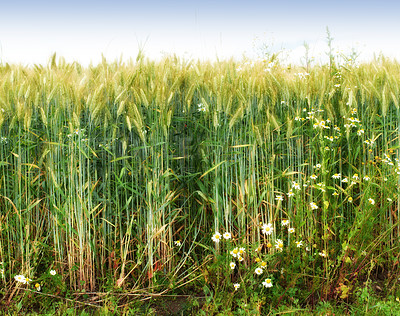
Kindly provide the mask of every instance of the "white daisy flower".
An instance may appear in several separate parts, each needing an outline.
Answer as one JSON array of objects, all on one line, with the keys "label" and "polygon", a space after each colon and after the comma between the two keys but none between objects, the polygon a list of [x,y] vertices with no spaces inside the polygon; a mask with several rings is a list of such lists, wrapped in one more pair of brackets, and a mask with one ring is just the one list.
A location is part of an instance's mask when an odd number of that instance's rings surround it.
[{"label": "white daisy flower", "polygon": [[258,275],[261,275],[263,273],[263,269],[258,267],[259,268],[256,268],[254,272]]},{"label": "white daisy flower", "polygon": [[212,236],[212,240],[217,243],[221,240],[221,234],[218,232],[217,232]]},{"label": "white daisy flower", "polygon": [[278,238],[275,242],[275,247],[276,249],[281,251],[283,248],[283,241],[279,239]]},{"label": "white daisy flower", "polygon": [[13,278],[18,282],[24,284],[28,283],[26,282],[26,278],[22,275],[17,275]]},{"label": "white daisy flower", "polygon": [[264,279],[266,280],[262,282],[262,285],[267,288],[269,288],[273,286],[272,281],[270,278],[266,278],[268,279]]},{"label": "white daisy flower", "polygon": [[312,210],[318,209],[318,205],[317,207],[316,203],[312,202],[311,201],[310,206]]},{"label": "white daisy flower", "polygon": [[292,188],[297,189],[295,190],[300,190],[301,188],[299,184],[297,182],[293,181],[292,184]]},{"label": "white daisy flower", "polygon": [[230,250],[230,254],[234,257],[237,257],[239,254],[239,249],[238,248],[234,248],[231,252]]},{"label": "white daisy flower", "polygon": [[271,235],[273,231],[272,223],[267,223],[269,224],[263,224],[262,229],[262,233],[267,235]]}]

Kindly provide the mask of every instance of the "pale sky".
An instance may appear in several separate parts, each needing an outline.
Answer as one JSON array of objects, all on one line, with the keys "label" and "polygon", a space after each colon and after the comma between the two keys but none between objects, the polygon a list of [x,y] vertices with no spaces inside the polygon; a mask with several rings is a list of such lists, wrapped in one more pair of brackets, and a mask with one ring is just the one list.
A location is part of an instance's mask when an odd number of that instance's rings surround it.
[{"label": "pale sky", "polygon": [[353,46],[361,54],[360,58],[367,59],[380,53],[400,61],[400,19],[397,15],[400,11],[400,1],[341,0],[331,1],[269,1],[237,0],[227,1],[180,1],[140,1],[114,0],[80,1],[72,0],[65,2],[38,0],[34,1],[20,0],[8,1],[0,0],[0,63],[46,64],[50,56],[55,52],[69,62],[77,61],[84,65],[100,63],[102,53],[110,62],[119,59],[121,55],[123,60],[135,59],[141,47],[146,57],[157,59],[166,54],[175,54],[190,59],[226,59],[232,57],[239,59],[244,55],[251,58],[260,57],[259,47],[263,44],[268,44],[270,53],[284,48],[283,56],[292,62],[299,62],[304,53],[303,43],[307,42],[310,48],[310,55],[321,61],[326,57],[326,26],[331,31],[334,47],[348,55]]}]

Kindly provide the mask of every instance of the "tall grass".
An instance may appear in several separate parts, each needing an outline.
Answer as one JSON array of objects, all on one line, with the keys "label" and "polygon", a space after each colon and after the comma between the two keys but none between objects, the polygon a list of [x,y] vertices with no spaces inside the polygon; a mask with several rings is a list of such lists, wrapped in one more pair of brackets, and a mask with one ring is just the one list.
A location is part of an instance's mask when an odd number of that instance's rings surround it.
[{"label": "tall grass", "polygon": [[[228,231],[250,250],[267,242],[260,232],[261,223],[275,223],[274,238],[282,238],[287,245],[294,242],[280,229],[280,219],[288,219],[295,226],[297,239],[303,239],[314,254],[323,250],[329,255],[325,261],[306,256],[301,267],[292,259],[283,266],[304,279],[309,294],[324,288],[325,295],[330,294],[330,287],[374,266],[381,266],[381,271],[391,269],[391,281],[397,276],[399,201],[398,197],[399,103],[400,65],[383,58],[360,66],[314,66],[308,74],[301,68],[271,67],[265,62],[193,62],[170,57],[156,63],[142,58],[130,63],[104,63],[86,68],[54,59],[46,66],[25,67],[5,64],[0,66],[0,259],[6,267],[1,286],[11,290],[16,273],[36,278],[55,267],[68,288],[74,291],[103,291],[114,286],[131,290],[160,291],[188,286],[194,282],[207,282],[207,263],[214,247],[210,236],[216,231]],[[351,258],[353,266],[345,266],[345,258]],[[341,180],[332,179],[334,173],[340,173]],[[311,284],[313,276],[322,281]],[[310,208],[310,203],[316,203],[317,209]],[[360,121],[350,126],[356,117]]]}]

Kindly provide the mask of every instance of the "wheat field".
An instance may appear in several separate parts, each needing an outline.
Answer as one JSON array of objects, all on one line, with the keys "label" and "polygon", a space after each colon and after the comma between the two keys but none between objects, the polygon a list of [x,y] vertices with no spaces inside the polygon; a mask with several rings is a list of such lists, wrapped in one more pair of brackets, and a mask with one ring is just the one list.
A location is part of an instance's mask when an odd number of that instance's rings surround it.
[{"label": "wheat field", "polygon": [[157,62],[141,57],[126,63],[105,61],[97,66],[83,67],[54,57],[48,65],[28,67],[4,64],[0,66],[0,228],[1,296],[8,303],[30,294],[69,297],[74,293],[83,300],[83,292],[90,296],[113,292],[140,297],[173,293],[189,293],[199,289],[207,295],[224,291],[248,300],[256,292],[261,305],[271,302],[278,304],[294,298],[301,303],[312,304],[319,300],[350,300],[354,288],[366,282],[378,282],[387,295],[399,295],[396,284],[399,276],[399,137],[400,63],[382,58],[358,66],[351,62],[309,67],[288,67],[266,61],[242,61],[198,62],[169,57]]}]

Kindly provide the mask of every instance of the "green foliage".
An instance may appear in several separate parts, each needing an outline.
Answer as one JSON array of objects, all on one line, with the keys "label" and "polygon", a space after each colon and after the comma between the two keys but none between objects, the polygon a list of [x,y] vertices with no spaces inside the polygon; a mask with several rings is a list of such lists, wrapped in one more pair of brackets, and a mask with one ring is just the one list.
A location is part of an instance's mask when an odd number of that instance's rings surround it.
[{"label": "green foliage", "polygon": [[[399,106],[400,64],[382,58],[368,64],[342,63],[329,50],[330,67],[307,64],[307,70],[263,61],[202,63],[169,58],[156,63],[142,58],[128,64],[104,62],[96,67],[85,68],[53,59],[48,67],[0,66],[0,225],[1,297],[19,312],[29,300],[38,309],[54,309],[53,304],[68,299],[103,307],[112,312],[128,304],[125,295],[148,298],[157,293],[185,293],[189,288],[206,296],[197,309],[209,314],[236,309],[239,314],[268,312],[270,307],[289,306],[299,310],[308,305],[327,310],[331,301],[365,303],[367,295],[356,292],[362,282],[376,282],[389,295],[396,296],[394,284],[399,276],[398,240],[399,236]],[[231,234],[231,239],[216,243],[210,238],[217,232]],[[229,253],[236,247],[245,249],[241,260]],[[253,272],[262,261],[266,264],[262,278]],[[15,281],[17,274],[31,279],[30,285]],[[266,288],[261,284],[268,276],[274,286]],[[374,308],[384,310],[393,305],[384,303]],[[262,233],[268,223],[273,229],[273,233]],[[48,273],[53,269],[58,273],[53,276]],[[232,272],[230,262],[237,264]],[[235,283],[242,285],[236,292]]]}]

